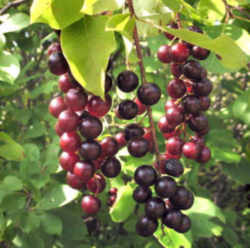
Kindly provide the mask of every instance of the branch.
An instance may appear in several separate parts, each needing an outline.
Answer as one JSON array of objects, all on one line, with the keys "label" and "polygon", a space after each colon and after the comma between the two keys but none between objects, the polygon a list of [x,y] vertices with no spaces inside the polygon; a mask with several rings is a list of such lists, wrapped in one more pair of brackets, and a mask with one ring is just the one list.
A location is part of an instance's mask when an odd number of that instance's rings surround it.
[{"label": "branch", "polygon": [[15,7],[17,7],[23,3],[24,3],[28,0],[15,0],[17,1],[10,2],[0,10],[0,15],[2,15],[7,12],[10,8]]},{"label": "branch", "polygon": [[[135,25],[133,35],[135,43],[137,55],[139,61],[138,62],[140,68],[140,72],[142,81],[143,84],[147,83],[146,80],[146,75],[143,60],[143,56],[141,47],[137,28],[136,23]],[[159,162],[160,158],[160,154],[157,141],[156,132],[154,123],[152,115],[152,110],[150,106],[147,107],[147,112],[149,119],[150,125],[150,129],[152,134],[154,150],[155,150],[157,162]],[[136,17],[133,5],[133,0],[127,0],[127,2],[129,9],[131,17]]]}]

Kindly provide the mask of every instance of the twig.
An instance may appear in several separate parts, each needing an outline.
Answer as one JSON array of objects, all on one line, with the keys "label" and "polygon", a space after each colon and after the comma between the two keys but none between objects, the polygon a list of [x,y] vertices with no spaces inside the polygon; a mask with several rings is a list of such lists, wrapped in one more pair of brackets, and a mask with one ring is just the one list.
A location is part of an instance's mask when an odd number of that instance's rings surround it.
[{"label": "twig", "polygon": [[[136,24],[135,25],[133,35],[135,43],[137,55],[139,61],[138,62],[140,68],[140,72],[142,81],[143,84],[147,83],[146,80],[146,75],[144,66],[143,61],[143,57],[142,50],[140,44],[138,32]],[[153,143],[154,148],[155,150],[157,163],[160,159],[160,154],[157,141],[156,132],[154,123],[152,115],[152,111],[151,107],[148,106],[147,109],[150,125],[150,129],[152,133]],[[133,0],[127,0],[127,2],[131,16],[137,18],[135,14],[134,8],[133,5]]]},{"label": "twig", "polygon": [[176,20],[178,27],[178,29],[182,28],[181,20],[180,15],[179,13],[176,13]]},{"label": "twig", "polygon": [[17,1],[10,2],[0,10],[0,15],[2,15],[6,12],[11,8],[13,7],[17,7],[23,3],[24,3],[28,0],[15,0]]},{"label": "twig", "polygon": [[233,13],[232,15],[231,9],[226,0],[222,0],[225,6],[226,10],[225,24],[226,23],[228,23],[229,19],[232,18],[233,18]]}]

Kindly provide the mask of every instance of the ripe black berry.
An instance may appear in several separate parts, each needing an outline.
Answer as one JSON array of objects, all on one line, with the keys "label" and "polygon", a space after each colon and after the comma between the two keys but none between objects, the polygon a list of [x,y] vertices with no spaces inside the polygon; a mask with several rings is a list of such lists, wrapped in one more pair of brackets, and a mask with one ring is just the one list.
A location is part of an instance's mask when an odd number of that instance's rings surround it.
[{"label": "ripe black berry", "polygon": [[150,186],[154,184],[157,178],[157,176],[156,172],[153,168],[152,166],[147,165],[143,165],[139,167],[138,167],[135,172],[134,178],[135,178],[136,183],[142,186]]},{"label": "ripe black berry", "polygon": [[137,104],[130,100],[126,100],[122,102],[121,102],[118,107],[118,112],[121,117],[122,118],[128,120],[133,119],[138,113],[138,109]]},{"label": "ripe black berry", "polygon": [[136,124],[131,124],[127,126],[126,127],[124,133],[125,131],[125,139],[128,141],[132,139],[142,137],[144,134],[144,130],[140,125]]},{"label": "ripe black berry", "polygon": [[184,233],[190,230],[191,226],[191,221],[189,217],[183,214],[182,213],[181,224],[177,227],[175,227],[175,230],[180,233]]},{"label": "ripe black berry", "polygon": [[185,209],[183,210],[190,208],[192,205],[194,200],[193,195],[191,192],[184,187],[183,186],[179,186],[176,191],[174,195],[171,197],[171,201],[177,210],[178,209]]},{"label": "ripe black berry", "polygon": [[182,175],[184,171],[184,170],[183,166],[179,160],[175,159],[169,159],[165,161],[165,172],[169,175],[176,177],[178,177]]},{"label": "ripe black berry", "polygon": [[105,84],[105,93],[107,93],[111,90],[112,86],[112,78],[110,76],[106,75]]},{"label": "ripe black berry", "polygon": [[52,53],[49,57],[48,65],[50,72],[58,76],[63,74],[67,72],[68,70],[68,65],[62,53],[60,52],[54,52],[56,53]]},{"label": "ripe black berry", "polygon": [[200,81],[202,78],[203,69],[199,62],[193,60],[189,60],[183,67],[183,72],[185,76],[186,77],[194,81]]},{"label": "ripe black berry", "polygon": [[156,230],[158,226],[157,220],[153,220],[147,217],[148,216],[142,216],[137,222],[136,226],[136,230],[137,234],[144,237],[148,237],[153,235],[153,234]]},{"label": "ripe black berry", "polygon": [[139,186],[134,190],[133,195],[133,197],[136,202],[141,203],[145,203],[150,197],[151,199],[152,193],[151,191],[150,188],[141,186]]},{"label": "ripe black berry", "polygon": [[208,120],[206,116],[201,114],[196,116],[195,116],[190,119],[189,122],[189,126],[191,130],[198,132],[202,131],[208,128]]},{"label": "ripe black berry", "polygon": [[98,118],[90,115],[85,118],[84,117],[82,121],[80,124],[79,130],[82,136],[83,136],[88,139],[94,139],[100,135],[102,131],[103,128],[102,123]]},{"label": "ripe black berry", "polygon": [[114,157],[110,157],[112,158],[108,158],[103,164],[101,168],[102,171],[105,176],[111,178],[118,176],[121,170],[121,164],[119,160]]},{"label": "ripe black berry", "polygon": [[165,204],[163,200],[161,198],[157,197],[152,197],[154,198],[151,198],[146,202],[145,209],[146,216],[150,218],[155,219],[162,217],[166,211]]},{"label": "ripe black berry", "polygon": [[176,191],[177,188],[175,180],[170,177],[166,176],[159,178],[156,183],[155,186],[156,193],[161,197],[166,198],[168,198],[174,195]]},{"label": "ripe black berry", "polygon": [[141,102],[146,105],[152,105],[156,104],[159,100],[161,96],[161,91],[157,84],[151,83],[146,83],[139,87],[137,94],[138,97]]},{"label": "ripe black berry", "polygon": [[80,148],[80,155],[86,160],[95,160],[100,156],[101,152],[101,145],[97,142],[93,140],[89,140],[84,142],[83,142]]},{"label": "ripe black berry", "polygon": [[167,86],[167,91],[168,95],[172,97],[173,98],[179,98],[183,96],[186,92],[186,87],[183,81],[179,79],[174,79],[172,80],[171,80]]},{"label": "ripe black berry", "polygon": [[128,150],[131,155],[135,157],[142,157],[146,155],[146,154],[149,150],[149,142],[145,139],[141,137],[139,138],[134,139],[130,141],[129,140],[128,146]]},{"label": "ripe black berry", "polygon": [[213,86],[210,80],[206,79],[204,79],[201,81],[196,83],[193,88],[194,92],[197,96],[207,96],[211,93]]},{"label": "ripe black berry", "polygon": [[117,84],[120,90],[124,91],[125,92],[130,92],[134,90],[135,90],[139,83],[139,81],[137,75],[132,71],[122,71],[118,76],[117,80]]},{"label": "ripe black berry", "polygon": [[171,210],[169,211],[163,216],[162,220],[163,224],[167,226],[167,227],[174,228],[174,229],[179,227],[181,225],[182,221],[182,215],[180,211],[178,210]]},{"label": "ripe black berry", "polygon": [[190,96],[185,97],[184,101],[183,99],[183,104],[184,108],[187,113],[195,114],[199,113],[200,109],[200,101],[198,97],[193,96],[189,95]]}]

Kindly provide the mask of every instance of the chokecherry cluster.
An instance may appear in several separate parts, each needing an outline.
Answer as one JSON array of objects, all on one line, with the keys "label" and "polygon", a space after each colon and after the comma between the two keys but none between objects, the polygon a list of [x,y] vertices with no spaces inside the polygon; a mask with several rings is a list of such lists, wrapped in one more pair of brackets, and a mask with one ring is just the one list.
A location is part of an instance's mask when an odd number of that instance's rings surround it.
[{"label": "chokecherry cluster", "polygon": [[[59,95],[52,99],[49,105],[49,111],[54,117],[58,119],[55,128],[56,132],[60,138],[60,146],[62,150],[59,160],[61,167],[67,172],[66,177],[67,184],[75,189],[84,190],[94,193],[94,195],[88,194],[83,196],[81,203],[82,210],[88,215],[96,214],[99,210],[101,206],[101,202],[96,196],[105,189],[106,183],[105,177],[112,178],[118,176],[121,170],[121,163],[115,156],[118,151],[122,138],[121,134],[116,137],[106,137],[102,140],[98,140],[98,136],[103,132],[103,126],[101,120],[110,110],[112,103],[111,97],[107,94],[112,87],[112,80],[107,74],[105,83],[106,97],[104,102],[99,96],[89,94],[78,84],[71,74],[67,63],[64,57],[59,43],[53,43],[48,50],[49,61],[48,63],[50,71],[54,74],[59,76],[59,88],[64,95]],[[117,141],[119,138],[119,144]]]},{"label": "chokecherry cluster", "polygon": [[[155,104],[160,100],[161,94],[161,90],[156,84],[152,83],[145,83],[140,86],[137,91],[137,97],[133,100],[125,100],[121,102],[118,106],[116,111],[117,117],[126,120],[130,120],[134,118],[138,115],[142,114],[147,110],[147,106]],[[124,145],[127,144],[128,152],[133,156],[139,158],[145,156],[147,152],[153,152],[152,133],[150,128],[144,128],[138,124],[134,123],[126,126],[124,133]],[[137,75],[132,71],[123,71],[118,75],[117,80],[117,85],[120,90],[124,92],[131,92],[135,90],[138,86],[139,82]]]},{"label": "chokecherry cluster", "polygon": [[109,191],[109,198],[107,204],[107,205],[111,207],[115,203],[117,196],[117,190],[118,192],[117,188],[111,188]]},{"label": "chokecherry cluster", "polygon": [[[160,219],[162,223],[168,227],[173,229],[178,232],[183,233],[187,232],[191,226],[191,222],[188,216],[187,216],[180,211],[188,209],[193,205],[194,199],[193,194],[183,186],[178,186],[172,176],[177,177],[181,176],[184,170],[182,165],[179,160],[173,159],[160,159],[161,167],[165,168],[167,176],[159,176],[153,167],[149,165],[142,165],[136,169],[134,178],[138,186],[134,191],[133,196],[134,200],[138,203],[145,203],[145,214],[137,221],[136,230],[138,234],[145,237],[153,235],[158,226],[158,219]],[[152,197],[152,192],[149,186],[153,186],[157,195],[156,197]]]},{"label": "chokecherry cluster", "polygon": [[[166,45],[161,46],[158,51],[158,59],[164,63],[170,63],[170,68],[174,77],[168,84],[166,88],[167,93],[172,99],[168,100],[165,105],[166,114],[159,120],[158,127],[167,141],[166,146],[166,152],[165,157],[179,159],[182,154],[189,159],[195,160],[200,163],[205,163],[209,161],[211,156],[209,148],[205,146],[204,135],[208,133],[209,129],[208,118],[203,114],[210,106],[210,100],[209,95],[211,92],[213,87],[211,81],[207,79],[207,72],[196,59],[203,60],[209,56],[210,50],[196,46],[184,41],[180,41],[170,34],[166,33],[166,37],[171,40],[176,41],[172,46]],[[186,128],[188,124],[189,129],[195,132],[195,135],[187,139],[186,134]],[[195,32],[203,33],[200,27],[192,26],[188,29]],[[172,23],[168,26],[174,29],[178,28],[176,23]],[[184,133],[184,140],[179,136]],[[189,59],[190,56],[194,57]]]}]

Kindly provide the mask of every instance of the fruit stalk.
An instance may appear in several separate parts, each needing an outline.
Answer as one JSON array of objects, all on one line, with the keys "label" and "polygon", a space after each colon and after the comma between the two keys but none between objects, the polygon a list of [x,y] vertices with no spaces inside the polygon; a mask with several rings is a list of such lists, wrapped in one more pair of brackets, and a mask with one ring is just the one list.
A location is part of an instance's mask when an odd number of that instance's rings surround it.
[{"label": "fruit stalk", "polygon": [[[135,24],[133,35],[134,40],[138,59],[138,63],[140,68],[140,72],[142,81],[142,84],[148,83],[146,81],[146,76],[145,69],[143,61],[143,56],[141,47],[137,28],[136,23]],[[154,123],[152,115],[152,110],[150,106],[148,106],[147,109],[147,114],[149,118],[150,125],[150,129],[152,133],[153,143],[154,148],[156,155],[156,159],[158,163],[160,159],[160,154],[157,141],[156,132]],[[131,17],[136,17],[133,5],[133,0],[127,0],[127,2],[129,9]]]}]

